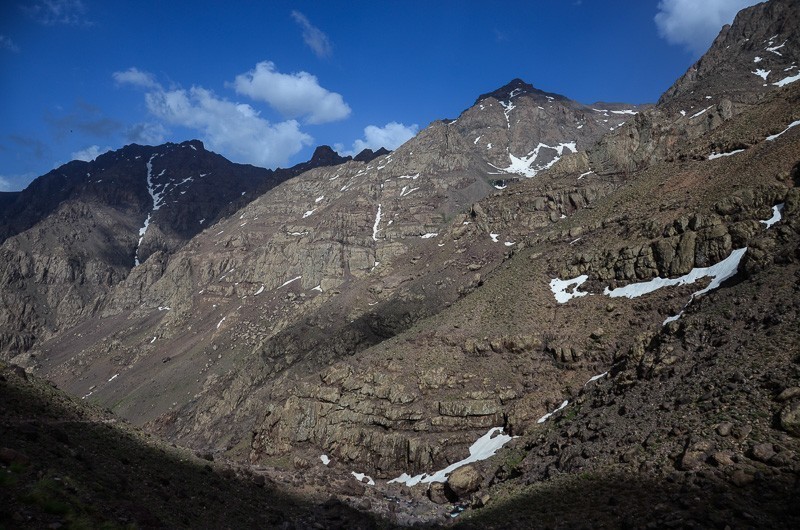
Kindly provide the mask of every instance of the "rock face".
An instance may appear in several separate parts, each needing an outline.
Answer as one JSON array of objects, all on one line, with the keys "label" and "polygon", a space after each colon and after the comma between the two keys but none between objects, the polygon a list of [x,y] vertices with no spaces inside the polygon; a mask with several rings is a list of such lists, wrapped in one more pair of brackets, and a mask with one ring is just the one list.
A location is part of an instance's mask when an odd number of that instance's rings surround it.
[{"label": "rock face", "polygon": [[[201,451],[257,465],[315,462],[320,453],[379,480],[432,471],[464,458],[468,447],[489,428],[500,426],[525,440],[515,458],[505,458],[501,469],[473,468],[488,484],[495,479],[542,481],[610,468],[647,474],[658,484],[673,470],[687,481],[709,477],[747,489],[772,464],[782,469],[777,491],[791,483],[796,395],[775,401],[784,388],[796,387],[796,283],[800,169],[800,128],[788,128],[800,107],[800,83],[760,90],[754,100],[726,97],[724,60],[695,79],[717,89],[703,114],[683,116],[670,105],[689,103],[681,87],[654,109],[605,104],[588,107],[517,81],[481,97],[455,120],[437,121],[392,153],[311,169],[269,190],[173,251],[145,237],[146,260],[105,289],[91,320],[82,319],[37,347],[33,364],[65,389],[170,439]],[[610,297],[610,290],[658,278],[676,284],[631,297]],[[742,260],[715,283],[696,270],[717,266],[736,252]],[[348,492],[362,494],[367,487],[349,478]],[[757,6],[761,17],[791,16]],[[448,499],[446,490],[430,489],[431,500]],[[737,35],[748,16],[740,17],[727,33]],[[341,160],[322,148],[317,160]],[[466,496],[476,480],[464,476]],[[789,32],[786,49],[800,46]],[[153,158],[151,176],[162,171]]]},{"label": "rock face", "polygon": [[93,162],[73,161],[35,180],[22,192],[10,194],[0,212],[0,283],[3,287],[0,297],[0,354],[7,357],[24,352],[57,330],[69,327],[98,310],[101,296],[127,276],[135,264],[144,262],[153,254],[168,256],[210,225],[241,208],[256,196],[306,169],[346,161],[321,147],[311,161],[289,169],[273,171],[232,163],[217,154],[206,151],[202,143],[195,140],[155,147],[133,145],[101,155]]},{"label": "rock face", "polygon": [[[696,139],[716,128],[735,115],[797,79],[800,56],[800,18],[796,2],[789,0],[771,0],[741,11],[730,26],[725,26],[709,50],[668,90],[663,94],[654,108],[638,115],[613,133],[608,135],[588,152],[591,169],[601,173],[629,172],[642,168],[654,161],[676,157],[678,147],[683,141]],[[708,146],[710,151],[721,153],[743,148],[756,140],[751,138],[721,138],[719,145]],[[684,153],[683,157],[698,155],[694,153]]]}]

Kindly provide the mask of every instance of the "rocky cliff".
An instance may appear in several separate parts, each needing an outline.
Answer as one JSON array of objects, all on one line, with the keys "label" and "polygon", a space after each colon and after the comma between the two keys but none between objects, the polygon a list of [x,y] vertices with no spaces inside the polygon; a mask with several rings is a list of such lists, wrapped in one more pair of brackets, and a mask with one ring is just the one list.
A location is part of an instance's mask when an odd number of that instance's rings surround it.
[{"label": "rocky cliff", "polygon": [[[325,149],[318,154],[338,165],[314,168],[280,184],[202,231],[176,251],[154,247],[146,260],[96,298],[95,320],[82,319],[37,346],[29,365],[78,397],[111,409],[152,432],[217,458],[294,474],[297,486],[332,492],[405,523],[431,521],[443,514],[442,502],[490,509],[475,525],[522,523],[565,492],[601,499],[598,522],[612,524],[628,513],[631,523],[769,526],[798,518],[790,506],[797,484],[796,282],[800,169],[800,82],[727,90],[735,81],[764,79],[728,68],[758,50],[746,42],[776,30],[786,42],[769,54],[791,58],[799,47],[794,26],[798,3],[777,0],[745,10],[719,37],[709,53],[652,108],[607,104],[586,106],[517,81],[482,96],[455,120],[437,121],[394,152],[345,161]],[[467,468],[445,485],[408,486],[387,481],[402,474],[432,473],[464,458],[473,442],[496,426],[515,437],[497,459]],[[575,524],[585,523],[586,509],[569,512]]]}]

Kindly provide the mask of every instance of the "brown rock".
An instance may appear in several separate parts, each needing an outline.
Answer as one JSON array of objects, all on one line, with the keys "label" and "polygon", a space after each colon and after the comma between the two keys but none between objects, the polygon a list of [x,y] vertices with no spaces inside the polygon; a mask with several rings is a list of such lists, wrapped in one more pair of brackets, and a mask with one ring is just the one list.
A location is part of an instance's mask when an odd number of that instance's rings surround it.
[{"label": "brown rock", "polygon": [[738,487],[743,487],[753,482],[754,477],[741,469],[736,469],[732,474],[730,478],[731,482]]},{"label": "brown rock", "polygon": [[711,456],[711,460],[713,464],[719,467],[726,467],[734,464],[734,463],[729,452],[725,451],[716,451]]},{"label": "brown rock", "polygon": [[457,496],[449,489],[445,483],[437,482],[432,482],[429,487],[427,494],[431,501],[437,504],[445,504],[450,502],[454,502],[457,500]]},{"label": "brown rock", "polygon": [[457,469],[450,474],[447,483],[452,491],[460,498],[460,497],[478,490],[483,479],[481,474],[473,465],[467,465]]},{"label": "brown rock", "polygon": [[788,387],[781,392],[776,398],[780,402],[788,401],[796,397],[800,396],[800,387]]},{"label": "brown rock", "polygon": [[754,445],[751,449],[751,454],[754,459],[765,463],[769,461],[775,454],[774,448],[771,443],[763,443]]},{"label": "brown rock", "polygon": [[800,400],[796,400],[785,405],[780,414],[780,424],[783,429],[790,434],[796,437],[800,437]]},{"label": "brown rock", "polygon": [[726,436],[730,435],[733,425],[731,422],[723,422],[718,425],[716,429],[717,433],[721,436]]}]

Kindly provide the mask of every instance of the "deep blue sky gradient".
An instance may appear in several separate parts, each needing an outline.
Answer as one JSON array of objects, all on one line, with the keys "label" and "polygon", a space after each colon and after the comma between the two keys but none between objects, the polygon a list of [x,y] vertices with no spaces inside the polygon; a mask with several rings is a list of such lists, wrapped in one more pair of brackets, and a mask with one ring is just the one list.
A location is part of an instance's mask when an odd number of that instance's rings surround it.
[{"label": "deep blue sky gradient", "polygon": [[[44,24],[25,10],[26,2],[4,2],[0,10],[0,34],[14,42],[0,51],[0,175],[8,189],[21,189],[32,179],[71,159],[71,153],[93,146],[118,148],[126,144],[126,130],[133,124],[150,120],[142,91],[115,83],[111,74],[133,67],[152,73],[165,88],[200,86],[213,91],[220,98],[248,103],[273,123],[285,119],[267,105],[236,94],[229,83],[261,61],[272,61],[281,73],[306,71],[316,76],[323,88],[341,94],[353,111],[345,120],[319,125],[302,124],[302,130],[313,137],[313,143],[291,157],[291,164],[305,160],[318,144],[351,146],[368,125],[382,126],[392,121],[423,128],[435,119],[454,118],[482,93],[489,92],[518,77],[543,90],[560,93],[584,103],[599,101],[654,102],[696,59],[691,53],[660,38],[653,20],[658,0],[547,0],[494,3],[485,1],[297,2],[279,1],[195,2],[141,0],[134,2],[83,0],[78,22]],[[290,14],[298,10],[330,38],[332,55],[319,59],[304,42],[301,29]],[[168,125],[165,140],[176,142],[203,136],[199,131]]]}]

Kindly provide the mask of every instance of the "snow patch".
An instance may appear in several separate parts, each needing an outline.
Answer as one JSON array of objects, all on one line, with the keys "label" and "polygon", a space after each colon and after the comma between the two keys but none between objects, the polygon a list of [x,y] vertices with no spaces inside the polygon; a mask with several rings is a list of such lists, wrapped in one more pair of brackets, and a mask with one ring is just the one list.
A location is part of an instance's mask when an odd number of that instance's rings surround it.
[{"label": "snow patch", "polygon": [[538,424],[543,423],[553,415],[558,412],[565,408],[569,403],[569,401],[568,400],[564,400],[558,408],[557,408],[551,412],[544,415],[540,418],[537,421]]},{"label": "snow patch", "polygon": [[727,258],[712,266],[703,268],[695,268],[685,275],[678,278],[670,279],[657,277],[651,280],[632,284],[611,290],[606,287],[603,294],[613,298],[622,297],[633,299],[655,291],[664,287],[692,284],[702,278],[711,277],[712,281],[707,287],[693,294],[692,298],[718,288],[722,282],[733,276],[737,273],[739,263],[748,248],[746,247],[732,251]]},{"label": "snow patch", "polygon": [[253,296],[259,295],[260,294],[264,291],[265,287],[263,284],[254,294]]},{"label": "snow patch", "polygon": [[698,112],[691,116],[690,115],[690,119],[693,119],[700,116],[712,108],[713,108],[713,105],[712,105]]},{"label": "snow patch", "polygon": [[600,374],[591,377],[584,385],[585,386],[592,382],[593,382],[608,375],[607,371]]},{"label": "snow patch", "polygon": [[800,73],[797,74],[793,76],[787,77],[775,83],[772,84],[779,87],[782,87],[786,85],[794,82],[800,80]]},{"label": "snow patch", "polygon": [[[556,278],[551,280],[549,285],[558,303],[565,303],[571,299],[588,295],[588,292],[583,292],[578,290],[580,286],[588,280],[588,275],[581,275],[573,279],[563,280]],[[574,287],[571,292],[567,292],[573,285]]]},{"label": "snow patch", "polygon": [[768,229],[782,219],[782,213],[784,209],[784,203],[780,203],[772,207],[773,215],[769,219],[760,221],[760,223],[765,224],[765,228]]},{"label": "snow patch", "polygon": [[725,157],[731,156],[742,152],[745,150],[743,149],[738,149],[733,151],[725,153],[717,153],[713,152],[708,156],[708,160],[712,160],[720,158]]},{"label": "snow patch", "polygon": [[327,466],[330,462],[330,458],[326,455],[324,454],[319,457],[323,464],[323,465]]},{"label": "snow patch", "polygon": [[379,230],[380,232],[379,226],[381,219],[382,212],[381,211],[381,204],[379,204],[375,220],[373,227],[373,233],[372,237],[374,241],[377,241],[377,237]]},{"label": "snow patch", "polygon": [[495,427],[490,429],[487,433],[478,439],[469,449],[470,455],[466,458],[454,463],[443,469],[430,474],[425,473],[418,475],[412,477],[405,473],[398,477],[389,481],[388,483],[403,483],[410,487],[420,483],[445,482],[449,474],[461,467],[470,463],[487,459],[492,456],[509,441],[514,437],[504,434],[502,427]]},{"label": "snow patch", "polygon": [[363,473],[356,473],[355,471],[351,471],[351,474],[360,482],[364,482],[364,479],[367,479],[367,484],[372,486],[376,485],[373,479]]},{"label": "snow patch", "polygon": [[438,233],[427,233],[421,236],[419,236],[423,239],[427,239],[432,238],[438,236]]},{"label": "snow patch", "polygon": [[306,211],[303,215],[303,218],[307,218],[308,217],[314,213],[316,209]]},{"label": "snow patch", "polygon": [[494,243],[497,243],[498,241],[499,234],[494,233],[490,233],[489,235],[491,239]]},{"label": "snow patch", "polygon": [[291,279],[285,282],[278,287],[279,288],[281,288],[293,282],[302,278],[302,276],[298,276],[296,277]]},{"label": "snow patch", "polygon": [[791,123],[782,131],[781,132],[774,135],[769,136],[765,139],[768,141],[773,141],[788,131],[792,128],[797,126],[800,125],[800,120],[798,120]]},{"label": "snow patch", "polygon": [[759,68],[752,72],[750,72],[760,77],[765,81],[766,81],[768,76],[771,72],[771,70],[764,70]]},{"label": "snow patch", "polygon": [[[563,155],[564,149],[568,149],[572,153],[577,153],[577,145],[575,141],[561,143],[555,146],[550,146],[540,142],[534,150],[530,151],[526,156],[518,157],[509,153],[511,164],[506,168],[496,168],[505,172],[518,174],[529,178],[534,177],[538,172],[551,168]],[[541,165],[534,165],[542,149],[551,149],[556,151],[557,155],[551,161]]]},{"label": "snow patch", "polygon": [[118,373],[116,374],[114,374],[110,379],[109,377],[108,382],[110,382],[117,378],[120,374]]},{"label": "snow patch", "polygon": [[754,63],[758,63],[763,59],[759,56],[756,56],[753,61]]}]

